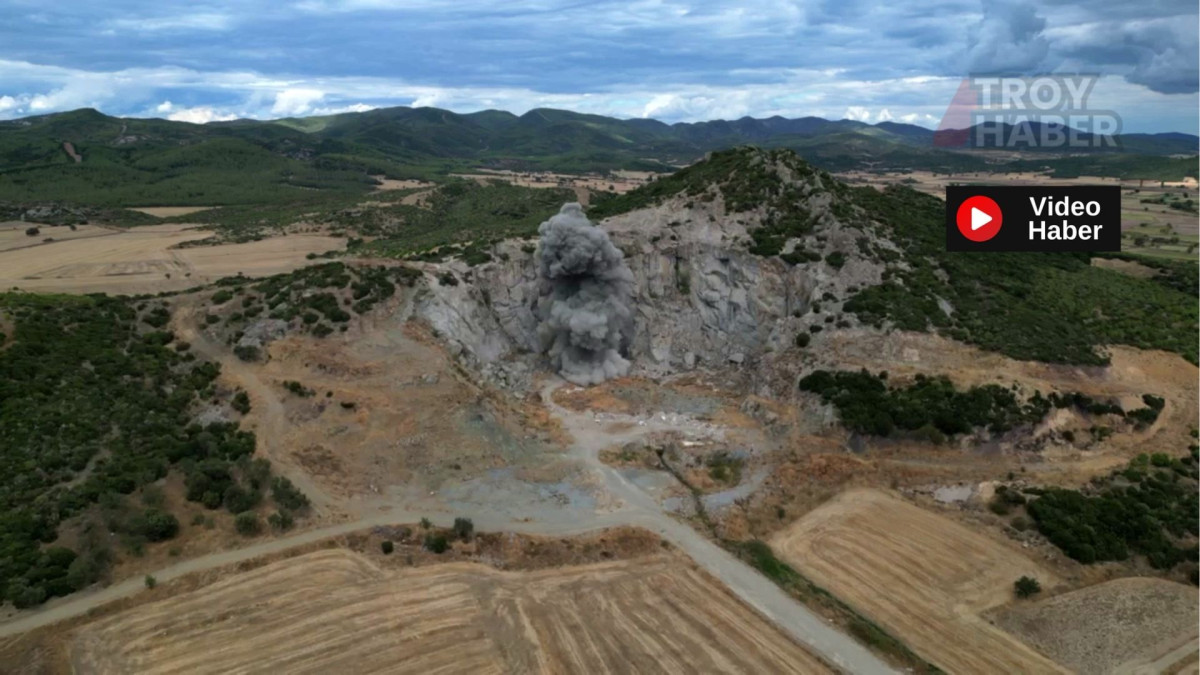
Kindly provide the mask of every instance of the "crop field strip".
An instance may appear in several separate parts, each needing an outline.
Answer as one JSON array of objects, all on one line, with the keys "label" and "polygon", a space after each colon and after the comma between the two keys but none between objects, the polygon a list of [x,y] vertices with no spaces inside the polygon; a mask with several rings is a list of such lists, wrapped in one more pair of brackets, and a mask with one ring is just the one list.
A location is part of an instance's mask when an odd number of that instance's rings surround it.
[{"label": "crop field strip", "polygon": [[780,556],[823,587],[893,633],[922,656],[947,672],[1064,672],[1062,668],[1012,636],[992,626],[977,614],[989,607],[1001,604],[1010,596],[1013,581],[1023,575],[1035,576],[1046,586],[1054,585],[1054,577],[1034,562],[947,519],[874,490],[850,490],[816,510],[776,536],[771,543]]},{"label": "crop field strip", "polygon": [[532,572],[503,572],[468,562],[400,570],[380,569],[361,556],[345,551],[322,551],[271,564],[172,599],[144,605],[78,629],[69,648],[71,662],[78,671],[188,673],[283,670],[289,672],[545,672],[608,672],[649,669],[677,672],[828,672],[824,665],[778,631],[713,580],[673,554]]}]

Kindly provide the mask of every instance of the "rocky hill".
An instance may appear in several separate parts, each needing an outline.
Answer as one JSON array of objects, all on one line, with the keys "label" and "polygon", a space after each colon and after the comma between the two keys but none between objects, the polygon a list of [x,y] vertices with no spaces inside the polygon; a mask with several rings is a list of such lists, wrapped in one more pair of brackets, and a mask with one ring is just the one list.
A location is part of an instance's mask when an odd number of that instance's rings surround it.
[{"label": "rocky hill", "polygon": [[[635,329],[629,352],[636,373],[663,374],[703,367],[745,366],[736,370],[766,384],[804,353],[815,353],[828,335],[853,330],[877,332],[896,329],[937,332],[1021,359],[1094,365],[1107,363],[1104,345],[1117,343],[1175,351],[1195,362],[1195,345],[1184,338],[1197,332],[1196,297],[1177,289],[1180,270],[1165,269],[1157,278],[1136,279],[1090,265],[1086,256],[1038,254],[953,254],[943,251],[942,201],[907,189],[850,188],[787,151],[742,148],[710,154],[705,160],[636,191],[598,204],[589,213],[623,252],[634,277]],[[521,387],[537,362],[539,278],[535,262],[536,240],[508,240],[495,246],[492,262],[474,267],[455,262],[430,267],[438,276],[417,299],[416,310],[467,360],[502,382]]]}]

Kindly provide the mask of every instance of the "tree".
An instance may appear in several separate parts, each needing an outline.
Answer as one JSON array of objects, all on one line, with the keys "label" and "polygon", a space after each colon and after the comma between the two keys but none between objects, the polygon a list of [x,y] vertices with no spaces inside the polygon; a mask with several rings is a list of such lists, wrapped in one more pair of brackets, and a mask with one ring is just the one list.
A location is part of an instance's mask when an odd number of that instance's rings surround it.
[{"label": "tree", "polygon": [[471,519],[459,517],[455,519],[453,526],[453,530],[456,536],[464,541],[468,541],[473,534],[474,527]]},{"label": "tree", "polygon": [[144,584],[147,589],[152,589],[156,587],[157,581],[155,577],[151,575],[147,574],[144,579]]},{"label": "tree", "polygon": [[256,514],[248,511],[238,514],[235,518],[235,528],[238,533],[247,536],[251,536],[259,534],[261,527],[260,523]]},{"label": "tree", "polygon": [[1028,598],[1040,592],[1041,588],[1040,583],[1034,578],[1027,576],[1021,576],[1014,584],[1015,595],[1019,598]]},{"label": "tree", "polygon": [[234,354],[241,360],[251,362],[259,360],[259,349],[252,345],[239,345],[234,348]]},{"label": "tree", "polygon": [[177,518],[172,514],[158,509],[152,508],[147,510],[134,519],[130,529],[135,533],[144,536],[148,540],[152,542],[164,541],[175,537],[179,530],[180,525]]},{"label": "tree", "polygon": [[232,513],[237,514],[248,511],[256,506],[259,501],[259,495],[255,492],[248,491],[235,483],[229,486],[225,491],[223,497],[223,503],[228,510]]},{"label": "tree", "polygon": [[308,508],[310,503],[307,497],[286,477],[280,476],[273,479],[272,484],[272,497],[277,505],[292,511],[302,511]]},{"label": "tree", "polygon": [[440,554],[444,552],[449,548],[449,544],[445,535],[438,533],[427,533],[424,542],[424,547],[428,550],[436,554]]},{"label": "tree", "polygon": [[381,547],[382,553],[386,555],[390,555],[394,550],[394,546],[393,542],[389,540],[386,540],[381,543]]},{"label": "tree", "polygon": [[40,233],[40,229],[37,227],[30,227],[25,230],[25,234],[28,236],[36,236]]},{"label": "tree", "polygon": [[278,531],[285,531],[291,529],[294,525],[294,517],[287,510],[282,510],[272,514],[268,518],[268,522],[271,527]]},{"label": "tree", "polygon": [[231,407],[238,412],[242,414],[245,414],[249,412],[251,408],[251,404],[248,395],[245,391],[240,391],[232,398]]}]

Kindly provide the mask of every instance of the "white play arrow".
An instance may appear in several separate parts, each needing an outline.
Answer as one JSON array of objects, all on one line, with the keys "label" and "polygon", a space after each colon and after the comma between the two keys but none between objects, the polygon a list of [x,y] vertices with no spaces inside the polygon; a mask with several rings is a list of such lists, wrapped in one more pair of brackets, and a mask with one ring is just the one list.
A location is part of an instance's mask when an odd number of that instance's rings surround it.
[{"label": "white play arrow", "polygon": [[985,212],[972,206],[971,213],[971,227],[973,231],[977,230],[991,222],[993,218]]}]

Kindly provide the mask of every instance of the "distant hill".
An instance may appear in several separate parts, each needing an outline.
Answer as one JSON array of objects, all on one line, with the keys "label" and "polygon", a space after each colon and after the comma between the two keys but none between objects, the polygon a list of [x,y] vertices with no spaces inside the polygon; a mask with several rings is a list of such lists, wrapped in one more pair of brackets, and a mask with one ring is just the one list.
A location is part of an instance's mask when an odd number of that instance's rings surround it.
[{"label": "distant hill", "polygon": [[[56,200],[113,206],[291,203],[365,192],[374,184],[371,175],[432,178],[475,167],[591,172],[618,169],[665,170],[692,163],[711,151],[747,144],[791,149],[824,170],[868,169],[964,171],[995,170],[997,159],[935,146],[933,130],[889,121],[873,125],[857,121],[775,117],[669,124],[649,119],[625,120],[553,109],[534,109],[522,115],[493,110],[464,114],[433,108],[394,107],[357,113],[267,121],[241,120],[200,125],[156,119],[113,118],[91,109],[0,122],[0,201],[30,202]],[[1167,155],[1196,155],[1198,138],[1187,134],[1130,134],[1120,137],[1121,151],[1096,154],[1096,160],[1073,158],[1066,171],[1115,175],[1112,171],[1146,171],[1148,179],[1179,170],[1180,162],[1166,164]],[[69,143],[82,159],[77,163],[63,144]],[[1054,170],[1055,156],[1040,160]],[[1115,162],[1111,157],[1139,157]]]}]

